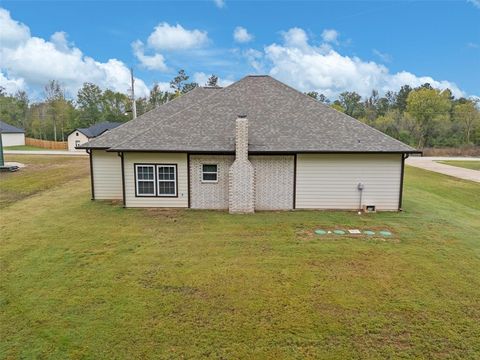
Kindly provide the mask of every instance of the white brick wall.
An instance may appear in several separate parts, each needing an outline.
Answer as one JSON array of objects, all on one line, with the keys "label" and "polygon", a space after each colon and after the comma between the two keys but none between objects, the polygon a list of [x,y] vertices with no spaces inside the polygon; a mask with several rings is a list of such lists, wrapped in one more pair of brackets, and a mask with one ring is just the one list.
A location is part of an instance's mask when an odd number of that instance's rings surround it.
[{"label": "white brick wall", "polygon": [[[196,209],[228,209],[229,175],[229,170],[234,160],[234,155],[190,155],[190,207]],[[202,183],[202,164],[216,164],[218,167],[217,183]]]},{"label": "white brick wall", "polygon": [[248,158],[248,120],[245,118],[238,118],[236,121],[236,133],[235,140],[236,144],[235,151],[235,160],[230,168],[229,175],[229,213],[250,213],[254,212],[255,202],[255,184],[254,169]]},{"label": "white brick wall", "polygon": [[285,156],[251,156],[250,160],[255,170],[255,210],[286,210],[293,209],[294,157],[292,154]]}]

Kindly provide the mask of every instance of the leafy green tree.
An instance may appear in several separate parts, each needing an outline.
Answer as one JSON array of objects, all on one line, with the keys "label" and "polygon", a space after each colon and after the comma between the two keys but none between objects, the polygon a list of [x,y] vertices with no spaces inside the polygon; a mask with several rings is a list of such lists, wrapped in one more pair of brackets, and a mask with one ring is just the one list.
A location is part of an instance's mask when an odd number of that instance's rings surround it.
[{"label": "leafy green tree", "polygon": [[358,93],[354,92],[344,92],[339,95],[339,99],[340,104],[345,111],[346,114],[358,119],[364,115],[365,110],[363,105],[361,102],[361,97]]},{"label": "leafy green tree", "polygon": [[218,87],[218,76],[212,74],[208,79],[205,85],[208,87]]},{"label": "leafy green tree", "polygon": [[436,128],[442,126],[441,121],[449,121],[449,111],[451,107],[451,102],[449,98],[449,94],[438,90],[424,87],[410,92],[407,99],[407,112],[415,121],[418,133],[418,147],[421,148],[432,145],[432,136],[434,135]]},{"label": "leafy green tree", "polygon": [[181,70],[179,70],[177,75],[170,81],[170,86],[174,91],[177,97],[183,90],[184,86],[184,85],[189,78],[189,77],[182,68]]},{"label": "leafy green tree", "polygon": [[395,102],[395,106],[399,111],[403,113],[406,109],[408,96],[412,90],[412,88],[408,85],[404,85],[404,87],[403,85],[397,94],[396,93]]},{"label": "leafy green tree", "polygon": [[125,94],[117,92],[108,89],[103,92],[102,97],[102,101],[103,117],[104,121],[115,122],[123,122],[127,121],[131,118],[127,113],[128,110],[130,110],[131,104],[130,98]]},{"label": "leafy green tree", "polygon": [[79,126],[87,127],[95,123],[102,121],[103,114],[102,103],[102,91],[99,86],[88,82],[83,84],[82,88],[78,91],[77,96],[76,102],[79,109]]},{"label": "leafy green tree", "polygon": [[464,139],[466,144],[471,144],[472,135],[480,124],[480,112],[476,106],[476,103],[473,101],[468,101],[454,106],[453,111],[453,116],[454,120],[460,124],[463,130],[464,134]]}]

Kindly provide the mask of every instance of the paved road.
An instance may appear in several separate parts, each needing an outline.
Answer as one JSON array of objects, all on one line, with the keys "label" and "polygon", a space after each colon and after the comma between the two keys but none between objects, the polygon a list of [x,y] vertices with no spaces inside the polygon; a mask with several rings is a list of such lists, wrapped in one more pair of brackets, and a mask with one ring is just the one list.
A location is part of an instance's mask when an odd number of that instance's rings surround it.
[{"label": "paved road", "polygon": [[79,152],[81,151],[76,152],[72,151],[72,152],[68,151],[58,150],[37,150],[33,151],[23,150],[4,150],[4,154],[13,154],[34,155],[59,155],[80,156],[85,156],[89,155],[85,152]]},{"label": "paved road", "polygon": [[480,158],[476,157],[417,157],[411,156],[406,160],[406,164],[424,169],[467,180],[478,182],[480,182],[480,171],[447,165],[445,164],[441,164],[435,161],[451,160],[472,161],[480,161]]}]

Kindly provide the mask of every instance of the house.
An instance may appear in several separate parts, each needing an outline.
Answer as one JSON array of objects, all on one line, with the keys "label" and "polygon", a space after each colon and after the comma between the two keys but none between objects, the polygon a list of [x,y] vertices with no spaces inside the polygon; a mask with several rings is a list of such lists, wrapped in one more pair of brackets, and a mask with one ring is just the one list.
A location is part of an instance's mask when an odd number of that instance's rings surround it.
[{"label": "house", "polygon": [[92,139],[122,124],[118,122],[101,122],[93,125],[87,128],[78,128],[69,133],[67,141],[68,141],[68,151],[78,151],[77,147],[82,144],[87,142]]},{"label": "house", "polygon": [[401,210],[404,162],[405,158],[416,150],[378,131],[303,94],[269,76],[248,76],[225,88],[197,88],[171,101],[80,146],[88,151],[90,156],[92,199],[121,199],[125,207],[172,207],[202,209],[227,209],[233,213],[247,213],[260,210],[323,209],[357,209],[369,206],[379,210]]},{"label": "house", "polygon": [[0,121],[0,129],[2,144],[4,146],[16,146],[25,145],[25,132],[24,130],[11,125]]}]

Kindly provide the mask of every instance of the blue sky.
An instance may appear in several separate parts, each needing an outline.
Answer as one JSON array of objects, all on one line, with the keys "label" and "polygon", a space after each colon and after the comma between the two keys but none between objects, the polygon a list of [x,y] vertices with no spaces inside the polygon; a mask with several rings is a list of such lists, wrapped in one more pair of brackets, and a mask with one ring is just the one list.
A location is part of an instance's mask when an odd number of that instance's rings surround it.
[{"label": "blue sky", "polygon": [[374,87],[381,91],[396,90],[404,83],[415,85],[428,81],[439,87],[453,88],[457,95],[480,96],[480,1],[376,1],[372,2],[326,1],[211,1],[143,1],[25,2],[3,1],[0,31],[0,84],[10,91],[22,88],[37,96],[44,82],[56,78],[73,95],[84,80],[120,91],[128,90],[128,67],[133,66],[137,79],[137,92],[144,95],[155,81],[165,88],[178,69],[183,68],[195,80],[202,82],[208,74],[216,73],[225,85],[251,73],[269,73],[302,91],[317,90],[334,99],[341,91],[354,90],[366,96]]}]

